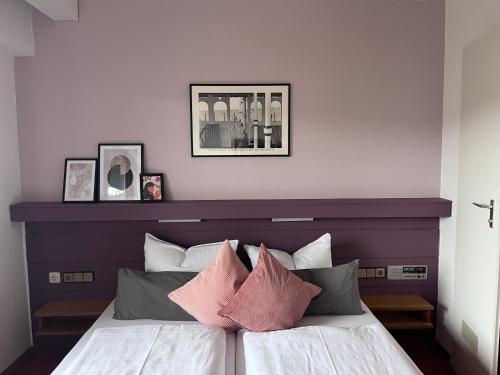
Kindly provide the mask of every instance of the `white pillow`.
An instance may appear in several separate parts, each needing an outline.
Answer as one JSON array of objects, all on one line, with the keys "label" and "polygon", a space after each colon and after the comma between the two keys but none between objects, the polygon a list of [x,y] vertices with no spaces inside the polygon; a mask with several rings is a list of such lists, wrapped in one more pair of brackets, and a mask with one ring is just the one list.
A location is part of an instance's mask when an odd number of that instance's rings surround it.
[{"label": "white pillow", "polygon": [[[145,272],[151,272],[174,271],[187,271],[198,272],[203,270],[211,262],[216,258],[217,253],[224,242],[197,245],[186,249],[182,247],[159,239],[146,232],[144,245],[145,267]],[[230,244],[235,252],[238,245],[238,240],[229,240]]]},{"label": "white pillow", "polygon": [[[280,250],[268,249],[268,250],[283,266],[289,270],[307,269],[326,268],[332,267],[331,242],[331,235],[328,232],[318,239],[291,254]],[[251,261],[252,267],[255,268],[259,257],[259,247],[245,244],[244,248],[248,255]]]}]

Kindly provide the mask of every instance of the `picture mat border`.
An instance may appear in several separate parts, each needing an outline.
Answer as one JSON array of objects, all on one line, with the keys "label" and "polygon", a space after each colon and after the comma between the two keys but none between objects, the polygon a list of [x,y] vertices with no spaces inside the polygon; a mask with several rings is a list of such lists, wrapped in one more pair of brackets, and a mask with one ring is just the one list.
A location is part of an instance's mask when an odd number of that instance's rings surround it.
[{"label": "picture mat border", "polygon": [[101,191],[101,146],[136,146],[134,147],[140,146],[140,159],[141,157],[140,166],[141,170],[139,173],[139,177],[144,169],[144,143],[98,143],[98,166],[99,170],[98,177],[98,191],[96,201],[100,202],[113,203],[136,202],[141,202],[141,188],[140,190],[141,183],[140,176],[139,179],[139,199],[121,200],[105,200],[107,199],[102,200],[100,195]]},{"label": "picture mat border", "polygon": [[[65,161],[64,174],[63,187],[62,202],[71,204],[74,203],[95,203],[97,198],[98,187],[99,163],[98,158],[66,158]],[[93,196],[92,200],[66,200],[66,179],[67,175],[68,161],[94,161],[94,183]]]},{"label": "picture mat border", "polygon": [[[191,156],[194,157],[289,157],[291,154],[291,133],[290,129],[291,123],[291,83],[265,83],[253,84],[235,83],[217,84],[211,83],[207,84],[199,83],[192,83],[190,86],[190,114],[191,122],[190,126],[191,138]],[[266,149],[262,148],[257,151],[237,151],[240,149],[228,149],[226,148],[219,151],[212,150],[203,152],[199,145],[195,155],[194,120],[193,113],[197,106],[196,96],[200,91],[193,92],[195,86],[204,87],[223,87],[227,93],[236,93],[244,91],[248,91],[248,87],[257,87],[262,88],[266,86],[275,87],[283,87],[282,95],[282,127],[285,117],[287,120],[287,128],[285,133],[282,128],[283,145],[285,142],[285,134],[286,136],[287,147],[286,151],[280,151],[272,153],[256,154],[258,152],[265,152]],[[286,94],[287,111],[283,109],[283,104]],[[198,117],[196,130],[199,135],[199,119]],[[263,90],[261,88],[259,92],[267,92],[265,91],[277,92],[274,90]],[[232,154],[226,154],[231,151]]]}]

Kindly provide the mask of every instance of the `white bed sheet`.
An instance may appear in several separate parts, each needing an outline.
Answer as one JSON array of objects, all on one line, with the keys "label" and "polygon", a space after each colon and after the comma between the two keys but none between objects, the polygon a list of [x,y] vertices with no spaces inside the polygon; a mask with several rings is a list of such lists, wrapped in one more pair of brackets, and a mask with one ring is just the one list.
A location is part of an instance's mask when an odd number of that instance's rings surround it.
[{"label": "white bed sheet", "polygon": [[[362,303],[363,310],[365,311],[365,314],[359,315],[350,315],[334,316],[330,315],[320,316],[304,316],[299,323],[298,327],[313,326],[325,326],[332,327],[353,328],[371,325],[378,325],[385,331],[387,331],[376,317],[372,313],[364,303]],[[236,336],[236,375],[246,375],[245,360],[245,351],[243,337],[243,335],[247,330],[239,330]],[[404,361],[409,364],[414,364],[412,360],[406,354],[401,357],[401,361]]]},{"label": "white bed sheet", "polygon": [[[129,321],[111,319],[114,312],[114,302],[112,302],[94,324],[82,337],[74,347],[67,355],[52,374],[55,375],[60,375],[79,354],[83,349],[95,330],[99,328],[141,325],[155,325],[159,324],[164,325],[191,324],[196,325],[201,323],[194,321],[182,321],[133,320]],[[365,314],[360,315],[324,316],[309,316],[303,317],[299,323],[299,326],[316,326],[320,325],[334,327],[354,328],[374,324],[378,324],[383,327],[376,317],[375,317],[364,303],[362,304]],[[232,333],[228,333],[226,337],[226,355],[225,360],[226,368],[225,375],[246,375],[244,347],[243,342],[243,334],[246,330],[241,330],[236,334]],[[412,363],[411,358],[407,357],[401,359]]]},{"label": "white bed sheet", "polygon": [[[61,375],[77,357],[83,349],[95,330],[99,328],[119,327],[145,325],[178,325],[182,324],[187,325],[200,325],[201,323],[194,321],[167,321],[143,319],[139,320],[115,320],[112,318],[114,313],[114,300],[105,310],[97,320],[91,327],[82,337],[53,372],[53,375]],[[226,336],[225,374],[228,375],[235,375],[235,333],[227,333]]]}]

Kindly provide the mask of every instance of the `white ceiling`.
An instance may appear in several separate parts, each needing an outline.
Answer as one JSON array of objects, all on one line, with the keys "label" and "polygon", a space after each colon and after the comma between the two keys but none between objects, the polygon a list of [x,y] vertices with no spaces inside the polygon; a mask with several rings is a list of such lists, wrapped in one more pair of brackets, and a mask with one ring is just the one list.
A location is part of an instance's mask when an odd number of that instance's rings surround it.
[{"label": "white ceiling", "polygon": [[78,21],[78,0],[24,0],[29,4],[55,21],[60,21],[67,20]]}]

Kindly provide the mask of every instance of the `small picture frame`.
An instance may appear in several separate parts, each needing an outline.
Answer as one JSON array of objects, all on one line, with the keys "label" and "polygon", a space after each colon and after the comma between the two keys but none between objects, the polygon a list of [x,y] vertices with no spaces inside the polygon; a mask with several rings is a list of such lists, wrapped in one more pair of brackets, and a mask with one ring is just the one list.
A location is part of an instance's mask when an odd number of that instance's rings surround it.
[{"label": "small picture frame", "polygon": [[147,174],[140,174],[141,186],[141,200],[144,202],[160,202],[165,200],[164,188],[164,184],[163,173],[151,173]]},{"label": "small picture frame", "polygon": [[117,202],[132,201],[141,201],[141,184],[140,175],[143,170],[143,144],[98,144],[99,170],[99,201]]},{"label": "small picture frame", "polygon": [[96,192],[97,159],[83,158],[67,158],[65,161],[64,180],[63,191],[63,203],[91,202],[95,202]]}]

